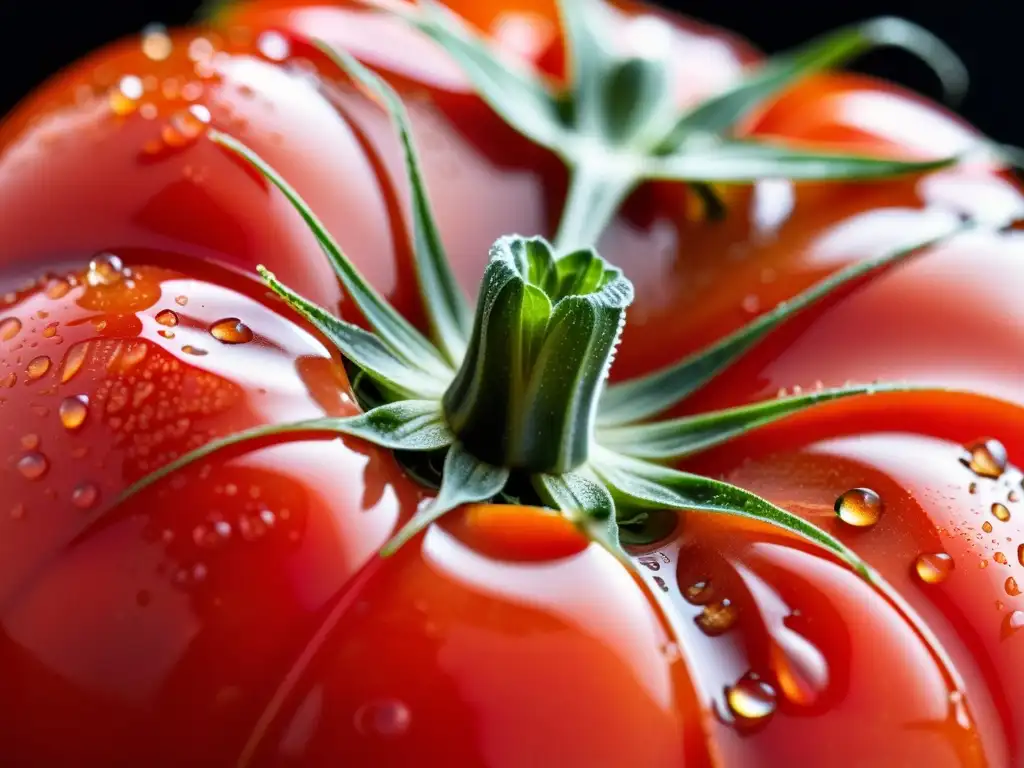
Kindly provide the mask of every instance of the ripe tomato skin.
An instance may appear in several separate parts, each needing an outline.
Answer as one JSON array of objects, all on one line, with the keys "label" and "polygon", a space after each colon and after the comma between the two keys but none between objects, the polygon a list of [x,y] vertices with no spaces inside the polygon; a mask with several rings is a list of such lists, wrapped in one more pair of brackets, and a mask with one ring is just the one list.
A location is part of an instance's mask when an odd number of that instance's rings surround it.
[{"label": "ripe tomato skin", "polygon": [[[413,511],[422,494],[389,454],[357,440],[282,440],[211,458],[118,505],[118,497],[132,481],[212,437],[277,421],[356,412],[343,370],[321,342],[292,322],[253,279],[174,255],[124,250],[121,255],[131,272],[107,286],[69,285],[58,278],[22,293],[2,313],[0,414],[0,486],[5,490],[0,513],[0,669],[6,682],[0,729],[5,763],[21,765],[164,765],[231,764],[263,706],[335,594]],[[207,330],[225,316],[242,319],[255,337],[245,344],[222,344]]]}]

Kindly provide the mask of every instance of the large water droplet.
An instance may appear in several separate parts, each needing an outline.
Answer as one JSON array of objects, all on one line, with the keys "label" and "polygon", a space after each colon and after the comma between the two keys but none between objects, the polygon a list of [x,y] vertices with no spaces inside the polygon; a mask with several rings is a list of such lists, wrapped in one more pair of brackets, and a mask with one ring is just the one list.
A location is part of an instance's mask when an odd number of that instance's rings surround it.
[{"label": "large water droplet", "polygon": [[88,343],[77,344],[69,350],[64,360],[61,372],[61,379],[62,383],[66,383],[72,379],[80,370],[86,359],[88,351]]},{"label": "large water droplet", "polygon": [[1011,516],[1010,512],[1006,506],[997,502],[992,504],[991,509],[992,514],[1001,522],[1008,522]]},{"label": "large water droplet", "polygon": [[110,286],[118,284],[124,276],[124,265],[119,256],[105,252],[96,255],[90,261],[86,278],[87,283],[91,286],[96,287]]},{"label": "large water droplet", "polygon": [[935,553],[933,554],[923,554],[918,557],[915,563],[915,570],[919,578],[927,584],[935,584],[943,582],[948,577],[954,566],[952,557],[945,553]]},{"label": "large water droplet", "polygon": [[356,730],[365,736],[394,737],[404,734],[408,729],[411,723],[411,713],[406,705],[399,700],[388,699],[368,703],[360,707],[355,714],[354,723]]},{"label": "large water droplet", "polygon": [[772,630],[772,660],[777,679],[783,693],[790,701],[806,706],[812,706],[826,689],[829,682],[829,670],[827,662],[820,650],[803,636],[782,624]]},{"label": "large water droplet", "polygon": [[1006,565],[1008,562],[1006,555],[1000,551],[996,551],[993,556],[993,560],[997,563],[1001,565]]},{"label": "large water droplet", "polygon": [[68,281],[62,278],[56,278],[48,281],[45,289],[45,293],[48,298],[55,300],[62,298],[69,292],[71,287]]},{"label": "large water droplet", "polygon": [[89,509],[93,507],[99,498],[99,490],[94,484],[86,482],[77,486],[72,493],[72,503],[80,509]]},{"label": "large water droplet", "polygon": [[965,446],[966,453],[960,460],[976,474],[983,477],[994,478],[1000,477],[1007,467],[1008,461],[1007,451],[1001,442],[992,438],[985,438],[973,442]]},{"label": "large water droplet", "polygon": [[16,337],[22,328],[22,322],[17,318],[11,316],[0,321],[0,340],[7,341]]},{"label": "large water droplet", "polygon": [[1021,590],[1015,578],[1011,576],[1007,578],[1004,584],[1004,588],[1007,595],[1014,597],[1019,595]]},{"label": "large water droplet", "polygon": [[26,371],[28,378],[34,380],[39,378],[47,373],[51,366],[50,358],[44,355],[32,359],[28,364]]},{"label": "large water droplet", "polygon": [[694,619],[698,626],[708,635],[715,636],[723,634],[734,626],[738,617],[738,611],[729,599],[726,599],[706,605],[701,613]]},{"label": "large water droplet", "polygon": [[31,480],[35,480],[39,479],[45,475],[49,467],[48,461],[44,455],[38,452],[32,451],[22,455],[17,463],[17,467],[20,473],[26,478]]},{"label": "large water droplet", "polygon": [[883,510],[883,504],[880,496],[874,491],[868,488],[855,488],[845,492],[837,498],[834,507],[836,513],[840,520],[851,526],[858,527],[871,527],[879,521]]},{"label": "large water droplet", "polygon": [[982,528],[983,532],[988,533],[992,533],[993,529],[991,522],[985,520],[982,524]]},{"label": "large water droplet", "polygon": [[1004,638],[1015,633],[1024,627],[1024,611],[1018,610],[1014,610],[1004,618],[1002,630],[1002,635]]},{"label": "large water droplet", "polygon": [[62,425],[69,430],[76,430],[80,428],[84,422],[88,414],[88,399],[86,395],[69,396],[63,400],[59,407],[59,415]]},{"label": "large water droplet", "polygon": [[173,311],[169,309],[164,309],[157,313],[155,317],[156,322],[163,326],[172,327],[177,326],[179,321],[178,315]]},{"label": "large water droplet", "polygon": [[237,318],[225,318],[214,323],[210,328],[211,335],[219,341],[226,344],[243,344],[253,340],[253,334],[251,330]]},{"label": "large water droplet", "polygon": [[726,700],[730,709],[739,720],[746,724],[753,724],[763,721],[774,713],[776,706],[776,693],[773,687],[756,676],[749,673],[726,690]]}]

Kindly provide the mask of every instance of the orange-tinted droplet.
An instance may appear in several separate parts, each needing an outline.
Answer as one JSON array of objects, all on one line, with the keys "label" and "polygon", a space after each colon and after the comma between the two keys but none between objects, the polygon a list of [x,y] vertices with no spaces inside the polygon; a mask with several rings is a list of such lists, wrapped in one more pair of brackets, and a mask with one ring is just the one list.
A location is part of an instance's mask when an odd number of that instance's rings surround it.
[{"label": "orange-tinted droplet", "polygon": [[1001,503],[996,502],[992,504],[991,509],[992,514],[1001,522],[1008,522],[1011,516],[1007,507]]},{"label": "orange-tinted droplet", "polygon": [[59,415],[62,425],[69,430],[77,430],[82,426],[88,414],[88,399],[85,395],[69,396],[63,400],[59,407]]},{"label": "orange-tinted droplet", "polygon": [[733,685],[726,690],[726,700],[731,711],[743,724],[750,725],[764,721],[773,714],[776,708],[776,693],[773,687],[752,674],[747,674]]},{"label": "orange-tinted droplet", "polygon": [[1020,595],[1020,588],[1015,578],[1011,576],[1007,578],[1004,584],[1004,588],[1007,595],[1014,597]]},{"label": "orange-tinted droplet", "polygon": [[729,599],[726,599],[705,605],[702,611],[694,620],[703,632],[711,636],[716,636],[725,633],[735,625],[738,615],[738,611]]},{"label": "orange-tinted droplet", "polygon": [[195,356],[204,356],[208,354],[206,350],[196,347],[192,345],[185,345],[182,347],[182,351],[187,354]]},{"label": "orange-tinted droplet", "polygon": [[0,387],[7,388],[12,388],[17,382],[17,376],[15,372],[9,372],[6,376],[0,377]]},{"label": "orange-tinted droplet", "polygon": [[1001,565],[1006,565],[1008,562],[1006,555],[1002,552],[996,552],[993,556],[993,560],[997,563]]},{"label": "orange-tinted droplet", "polygon": [[55,336],[60,323],[54,322],[49,324],[43,329],[42,336],[45,338],[51,338]]},{"label": "orange-tinted droplet", "polygon": [[1024,567],[1024,544],[1020,544],[1017,550],[1018,562]]},{"label": "orange-tinted droplet", "polygon": [[686,587],[683,591],[683,595],[686,600],[692,604],[699,605],[705,605],[711,598],[713,593],[711,583],[705,580],[700,580]]},{"label": "orange-tinted droplet", "polygon": [[87,283],[91,286],[96,287],[112,286],[120,282],[124,275],[124,265],[120,257],[112,253],[104,252],[96,255],[90,261],[86,278]]},{"label": "orange-tinted droplet", "polygon": [[22,328],[22,322],[17,318],[11,316],[0,321],[0,340],[7,341],[16,337]]},{"label": "orange-tinted droplet", "polygon": [[32,480],[37,480],[45,475],[49,467],[48,461],[44,455],[38,452],[33,451],[23,454],[17,463],[17,467],[20,473],[26,478]]},{"label": "orange-tinted droplet", "polygon": [[94,484],[86,482],[79,485],[72,491],[72,503],[80,509],[90,509],[95,505],[99,497],[99,490]]},{"label": "orange-tinted droplet", "polygon": [[26,371],[28,378],[34,380],[39,378],[47,373],[51,366],[50,358],[44,355],[32,359],[28,364]]},{"label": "orange-tinted droplet", "polygon": [[67,383],[79,372],[86,359],[88,350],[88,343],[81,343],[74,346],[69,350],[62,365],[61,378],[62,383]]},{"label": "orange-tinted droplet", "polygon": [[253,334],[251,330],[237,318],[225,318],[214,323],[210,328],[211,335],[219,341],[226,344],[243,344],[253,340]]},{"label": "orange-tinted droplet", "polygon": [[49,281],[46,286],[45,293],[47,297],[54,300],[62,298],[69,292],[71,287],[67,280],[57,278]]},{"label": "orange-tinted droplet", "polygon": [[155,317],[156,322],[167,327],[173,327],[178,325],[179,319],[177,314],[173,311],[169,309],[164,309],[157,313]]},{"label": "orange-tinted droplet", "polygon": [[945,553],[936,553],[932,554],[923,554],[918,557],[915,563],[915,569],[918,576],[922,581],[928,584],[935,584],[943,582],[948,577],[954,566],[952,557]]},{"label": "orange-tinted droplet", "polygon": [[126,75],[110,90],[108,101],[110,108],[116,115],[125,116],[132,114],[138,108],[138,101],[144,94],[144,83],[139,77],[132,75]]},{"label": "orange-tinted droplet", "polygon": [[836,513],[840,520],[850,526],[863,528],[875,525],[880,519],[883,509],[883,504],[880,496],[874,491],[868,488],[855,488],[845,492],[837,498],[834,507]]},{"label": "orange-tinted droplet", "polygon": [[164,329],[158,330],[158,335],[166,339],[171,339],[175,338],[175,333],[172,331]]},{"label": "orange-tinted droplet", "polygon": [[992,523],[988,521],[984,521],[982,525],[982,530],[986,533],[991,533],[993,529]]},{"label": "orange-tinted droplet", "polygon": [[992,438],[984,438],[965,445],[965,455],[961,458],[962,462],[976,474],[983,477],[994,478],[1000,477],[1007,467],[1008,459],[1006,448],[1000,441]]}]

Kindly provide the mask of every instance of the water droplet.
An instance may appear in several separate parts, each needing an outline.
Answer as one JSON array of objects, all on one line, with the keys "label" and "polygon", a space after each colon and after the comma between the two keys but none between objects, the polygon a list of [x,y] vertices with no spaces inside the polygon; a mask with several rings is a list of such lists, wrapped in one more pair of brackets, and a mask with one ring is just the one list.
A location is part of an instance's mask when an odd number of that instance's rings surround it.
[{"label": "water droplet", "polygon": [[1014,610],[1006,616],[1003,623],[1002,634],[1004,638],[1024,628],[1024,611],[1018,610]]},{"label": "water droplet", "polygon": [[703,605],[709,601],[712,595],[711,583],[702,579],[687,587],[682,591],[685,599],[692,604],[699,605]]},{"label": "water droplet", "polygon": [[8,388],[12,388],[17,382],[17,374],[14,372],[10,372],[4,377],[0,381],[0,387]]},{"label": "water droplet", "polygon": [[57,278],[49,280],[45,289],[45,293],[48,298],[55,300],[62,298],[69,292],[71,287],[68,281],[64,279]]},{"label": "water droplet", "polygon": [[1020,496],[1015,490],[1011,489],[1007,495],[1007,502],[1014,503],[1020,500]]},{"label": "water droplet", "polygon": [[289,41],[281,34],[275,31],[266,31],[261,34],[257,41],[257,46],[260,52],[267,58],[273,61],[283,61],[288,58],[291,52]]},{"label": "water droplet", "polygon": [[368,703],[360,707],[355,714],[354,719],[355,729],[365,736],[395,737],[404,734],[408,729],[411,723],[411,713],[406,705],[397,700],[388,699]]},{"label": "water droplet", "polygon": [[23,454],[17,463],[17,468],[24,477],[31,480],[35,480],[40,478],[45,475],[49,467],[47,458],[42,454],[34,451]]},{"label": "water droplet", "polygon": [[176,326],[179,321],[178,315],[173,310],[165,309],[157,313],[155,317],[156,322],[163,326],[172,327]]},{"label": "water droplet", "polygon": [[11,316],[0,321],[0,340],[7,341],[16,337],[22,328],[22,322],[17,318]]},{"label": "water droplet", "polygon": [[97,255],[91,259],[86,276],[86,280],[89,285],[95,287],[112,286],[120,282],[124,275],[124,265],[119,256],[105,252]]},{"label": "water droplet", "polygon": [[47,373],[51,366],[50,358],[44,355],[32,359],[27,365],[26,372],[29,378],[33,380],[40,378]]},{"label": "water droplet", "polygon": [[993,560],[997,563],[1003,565],[1007,565],[1008,561],[1004,553],[1000,552],[996,552],[993,556]]},{"label": "water droplet", "polygon": [[1024,567],[1024,544],[1019,544],[1017,551],[1018,562]]},{"label": "water droplet", "polygon": [[206,350],[196,347],[192,345],[185,345],[181,348],[184,353],[196,356],[204,356],[208,354]]},{"label": "water droplet", "polygon": [[855,488],[845,492],[837,498],[834,507],[836,513],[840,520],[851,526],[864,528],[874,526],[879,520],[883,510],[883,504],[879,495],[874,491],[868,488]]},{"label": "water droplet", "polygon": [[253,334],[251,330],[237,318],[226,318],[218,321],[210,327],[210,332],[213,337],[225,344],[243,344],[253,340]]},{"label": "water droplet", "polygon": [[982,530],[986,533],[991,533],[993,529],[992,523],[988,521],[984,521],[982,525]]},{"label": "water droplet", "polygon": [[144,86],[142,81],[138,76],[128,75],[121,78],[118,84],[111,89],[108,100],[110,107],[115,114],[121,116],[128,116],[137,109],[138,103],[144,92]]},{"label": "water droplet", "polygon": [[829,683],[829,670],[827,662],[820,650],[802,635],[790,629],[783,624],[772,630],[772,663],[780,688],[788,700],[804,706],[812,706],[826,689]]},{"label": "water droplet", "polygon": [[724,633],[734,626],[738,617],[738,611],[729,599],[725,599],[720,601],[706,605],[701,613],[694,619],[698,626],[707,634],[711,636],[717,636]]},{"label": "water droplet", "polygon": [[88,414],[88,398],[84,395],[66,397],[61,403],[59,407],[59,415],[62,425],[69,430],[75,430],[81,427],[85,420]]},{"label": "water droplet", "polygon": [[59,326],[59,322],[54,322],[49,324],[43,329],[42,336],[45,338],[51,338],[55,336]]},{"label": "water droplet", "polygon": [[160,329],[162,330],[158,330],[158,335],[166,339],[171,339],[175,338],[175,333],[172,331],[164,329]]},{"label": "water droplet", "polygon": [[172,40],[162,25],[149,25],[143,30],[141,44],[143,54],[152,61],[164,61],[171,55],[173,48]]},{"label": "water droplet", "polygon": [[1001,522],[1005,522],[1009,521],[1011,515],[1007,507],[1000,503],[997,502],[992,504],[991,509],[992,514]]},{"label": "water droplet", "polygon": [[1018,596],[1020,593],[1020,588],[1014,577],[1008,577],[1003,585],[1008,596]]},{"label": "water droplet", "polygon": [[978,488],[978,484],[972,481],[968,487],[968,492],[973,495],[977,493]]},{"label": "water droplet", "polygon": [[726,690],[726,699],[729,707],[735,716],[746,723],[751,724],[762,721],[772,715],[776,708],[776,693],[774,688],[754,675],[748,674]]},{"label": "water droplet", "polygon": [[976,474],[983,477],[994,478],[1000,477],[1007,467],[1008,459],[1006,450],[1002,443],[992,438],[985,438],[969,444],[965,447],[966,454],[961,458],[962,462]]},{"label": "water droplet", "polygon": [[93,507],[99,498],[99,490],[94,484],[86,482],[79,485],[73,490],[71,499],[73,504],[80,509],[89,509]]},{"label": "water droplet", "polygon": [[175,302],[180,306],[186,306],[188,303],[188,299],[185,295],[180,295],[175,298]]},{"label": "water droplet", "polygon": [[958,726],[964,729],[971,729],[971,720],[967,709],[965,696],[962,691],[955,690],[950,692],[949,697],[950,705],[953,711],[954,719]]},{"label": "water droplet", "polygon": [[915,563],[915,569],[918,576],[922,581],[928,584],[935,584],[943,582],[954,568],[954,563],[950,555],[943,553],[923,554],[918,557]]}]

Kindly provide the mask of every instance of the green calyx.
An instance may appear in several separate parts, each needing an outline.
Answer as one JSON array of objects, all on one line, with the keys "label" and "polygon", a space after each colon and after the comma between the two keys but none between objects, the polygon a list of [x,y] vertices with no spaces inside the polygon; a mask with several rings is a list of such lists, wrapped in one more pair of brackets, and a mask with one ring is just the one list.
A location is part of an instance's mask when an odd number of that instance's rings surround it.
[{"label": "green calyx", "polygon": [[954,157],[916,161],[824,151],[739,137],[742,122],[783,90],[820,71],[841,65],[879,45],[898,47],[917,55],[937,73],[951,101],[961,97],[966,88],[967,74],[959,59],[935,36],[910,22],[890,17],[873,19],[834,31],[756,67],[729,89],[682,113],[673,102],[675,90],[670,57],[674,32],[654,14],[627,19],[601,0],[558,0],[567,49],[567,83],[557,83],[505,56],[463,20],[433,0],[422,0],[414,6],[374,0],[364,0],[367,4],[398,15],[443,46],[491,108],[517,131],[559,155],[572,171],[569,193],[555,242],[558,251],[593,245],[629,191],[646,178],[689,182],[711,216],[720,215],[721,204],[710,185],[744,183],[763,178],[806,180],[874,179],[927,171],[956,162]]}]

